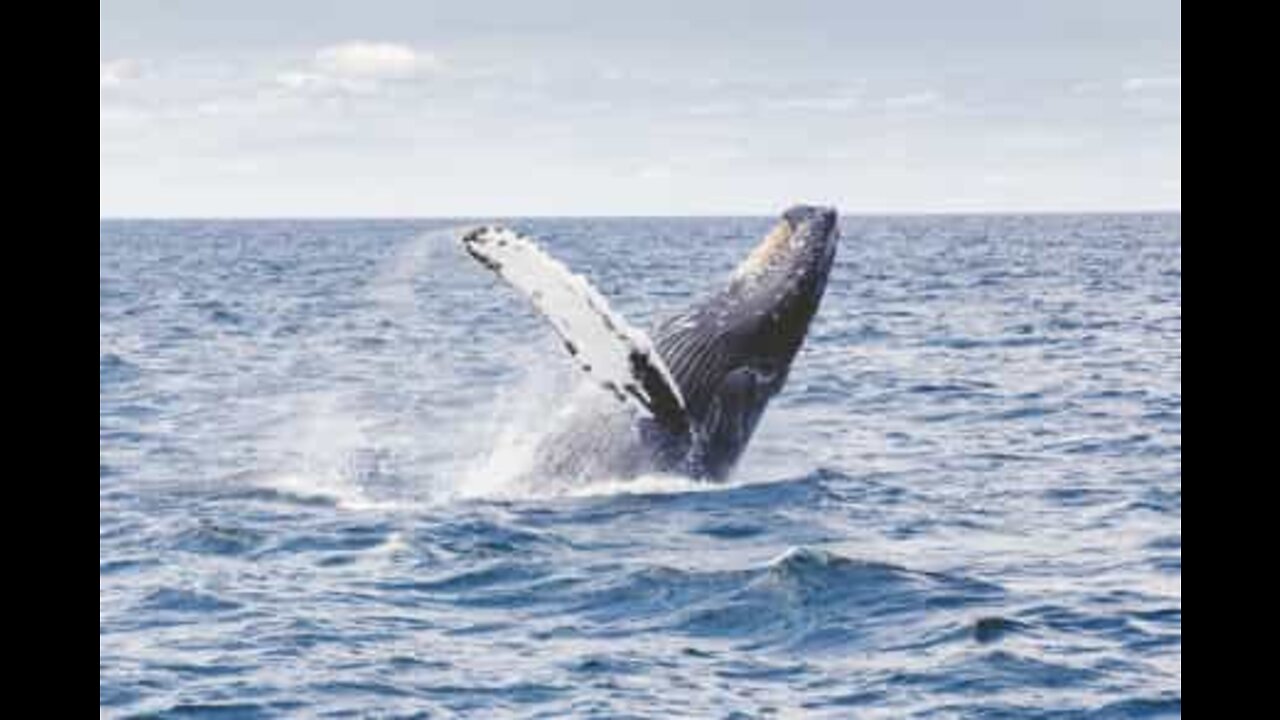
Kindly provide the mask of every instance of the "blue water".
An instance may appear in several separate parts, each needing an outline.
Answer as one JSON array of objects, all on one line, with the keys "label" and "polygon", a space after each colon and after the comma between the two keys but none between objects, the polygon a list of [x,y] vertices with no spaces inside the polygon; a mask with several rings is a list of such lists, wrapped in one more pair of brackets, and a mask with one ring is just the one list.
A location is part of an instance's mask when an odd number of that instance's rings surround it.
[{"label": "blue water", "polygon": [[[1181,710],[1181,224],[1180,216],[845,218],[842,248],[811,337],[729,486],[706,486],[672,477],[573,484],[558,478],[522,479],[524,452],[582,392],[558,341],[515,295],[458,251],[450,221],[104,222],[100,224],[100,709],[105,717],[937,717],[1179,717]],[[590,275],[626,317],[645,325],[721,279],[772,222],[762,219],[516,220],[575,268]]]}]

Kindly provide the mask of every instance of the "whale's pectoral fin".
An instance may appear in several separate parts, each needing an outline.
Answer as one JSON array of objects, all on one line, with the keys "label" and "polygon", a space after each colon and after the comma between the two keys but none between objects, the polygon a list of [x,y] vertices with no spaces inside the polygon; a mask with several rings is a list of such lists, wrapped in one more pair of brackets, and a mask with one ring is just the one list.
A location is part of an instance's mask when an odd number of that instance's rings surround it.
[{"label": "whale's pectoral fin", "polygon": [[486,226],[467,233],[462,239],[466,251],[479,262],[508,282],[527,298],[550,323],[580,367],[620,401],[653,418],[666,430],[682,435],[689,432],[689,422],[681,393],[668,368],[644,332],[630,326],[623,318],[612,311],[603,297],[584,277],[575,274],[540,248],[534,241],[505,228]]}]

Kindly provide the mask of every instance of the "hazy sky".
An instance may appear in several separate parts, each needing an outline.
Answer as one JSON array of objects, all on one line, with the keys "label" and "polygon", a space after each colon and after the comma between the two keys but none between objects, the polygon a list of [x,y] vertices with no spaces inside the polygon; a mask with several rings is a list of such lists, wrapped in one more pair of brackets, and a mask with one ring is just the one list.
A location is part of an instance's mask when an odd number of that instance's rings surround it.
[{"label": "hazy sky", "polygon": [[793,201],[834,203],[846,212],[1174,209],[1181,208],[1181,2],[914,0],[887,2],[697,0],[602,2],[223,0],[212,2],[111,0],[100,4],[100,214],[104,216],[479,216],[537,214],[772,214]]}]

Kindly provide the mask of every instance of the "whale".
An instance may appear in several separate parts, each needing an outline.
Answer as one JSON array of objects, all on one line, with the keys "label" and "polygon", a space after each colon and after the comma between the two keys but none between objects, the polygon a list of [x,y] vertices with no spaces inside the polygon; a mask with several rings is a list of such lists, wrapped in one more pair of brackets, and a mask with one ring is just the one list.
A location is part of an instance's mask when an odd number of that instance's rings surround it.
[{"label": "whale", "polygon": [[730,478],[772,398],[781,392],[824,295],[840,238],[837,210],[826,206],[796,205],[787,210],[725,280],[690,304],[671,313],[646,332],[612,310],[603,294],[587,279],[551,256],[536,240],[501,225],[481,225],[462,234],[461,243],[467,254],[522,294],[558,335],[567,353],[597,391],[568,410],[535,449],[531,473],[580,480],[632,478],[648,474],[675,474],[716,483]]}]

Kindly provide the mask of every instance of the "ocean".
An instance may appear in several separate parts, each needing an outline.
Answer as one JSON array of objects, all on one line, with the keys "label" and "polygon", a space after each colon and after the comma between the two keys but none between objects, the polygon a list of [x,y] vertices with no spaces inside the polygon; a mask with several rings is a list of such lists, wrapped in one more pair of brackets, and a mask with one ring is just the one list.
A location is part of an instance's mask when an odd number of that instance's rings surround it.
[{"label": "ocean", "polygon": [[[462,220],[100,221],[100,716],[118,718],[430,717],[435,718],[1159,718],[1181,716],[1181,215],[1098,215],[848,217],[825,299],[784,390],[772,403],[730,483],[714,485],[676,477],[579,481],[528,475],[528,448],[589,392],[548,326],[509,288],[464,255],[456,241]],[[595,283],[631,323],[645,328],[718,284],[774,221],[766,218],[508,219]]]}]

